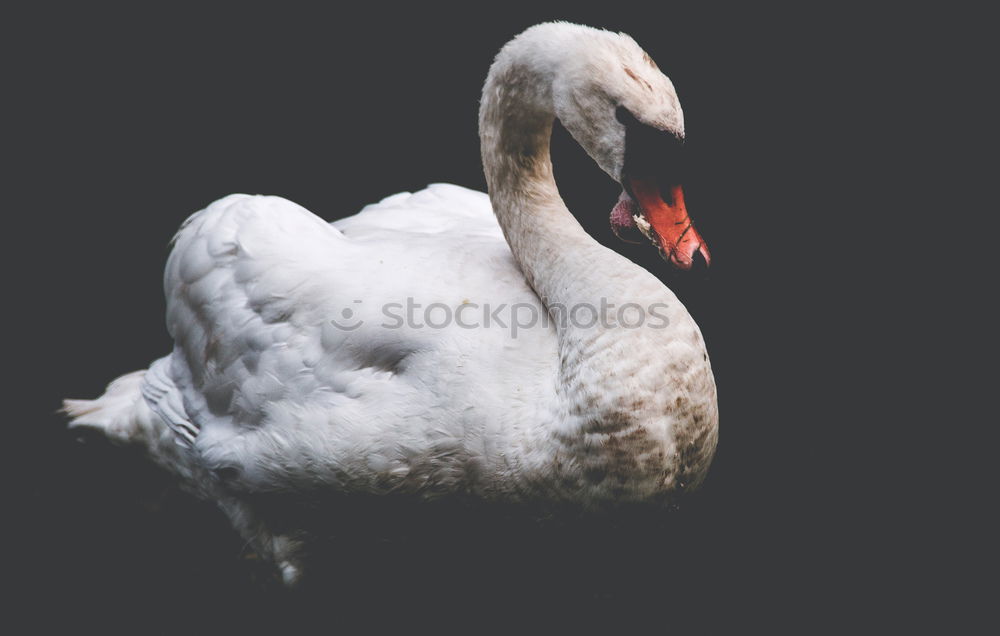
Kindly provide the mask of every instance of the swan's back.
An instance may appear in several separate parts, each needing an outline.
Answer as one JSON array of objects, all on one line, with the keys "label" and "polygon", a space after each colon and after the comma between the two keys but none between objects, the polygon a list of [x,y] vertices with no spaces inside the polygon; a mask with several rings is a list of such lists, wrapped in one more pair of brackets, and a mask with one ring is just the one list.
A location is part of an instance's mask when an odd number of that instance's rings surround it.
[{"label": "swan's back", "polygon": [[[516,266],[484,194],[439,183],[416,193],[399,193],[331,225],[281,197],[231,195],[191,217],[180,230],[165,273],[169,329],[175,340],[174,353],[152,366],[143,389],[154,411],[169,424],[180,442],[191,445],[207,468],[237,490],[284,490],[321,485],[354,490],[452,491],[471,475],[491,475],[491,481],[462,487],[503,490],[501,473],[523,474],[525,466],[499,467],[507,445],[532,443],[556,407],[557,341],[542,306]],[[519,306],[536,319],[511,329],[510,307]]]},{"label": "swan's back", "polygon": [[494,217],[488,196],[484,193],[454,185],[438,183],[414,193],[404,192],[389,196],[374,204],[367,205],[358,214],[336,221],[332,225],[355,240],[383,235],[387,232],[409,232],[425,234],[435,234],[448,233],[457,238],[464,236],[487,236],[503,240],[502,233]]}]

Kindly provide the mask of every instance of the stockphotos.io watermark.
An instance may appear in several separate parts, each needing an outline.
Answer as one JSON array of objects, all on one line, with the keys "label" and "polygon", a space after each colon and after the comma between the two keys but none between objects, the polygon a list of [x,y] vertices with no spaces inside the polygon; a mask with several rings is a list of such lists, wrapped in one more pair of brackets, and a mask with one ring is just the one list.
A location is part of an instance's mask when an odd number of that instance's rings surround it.
[{"label": "stockphotos.io watermark", "polygon": [[[666,303],[655,303],[645,306],[634,302],[617,305],[602,298],[598,304],[584,303],[569,305],[554,303],[548,305],[548,311],[536,304],[528,303],[481,304],[465,300],[454,306],[441,302],[422,304],[409,297],[402,302],[382,303],[380,307],[381,321],[378,326],[385,329],[446,329],[454,326],[463,329],[507,329],[515,339],[520,331],[553,325],[561,329],[571,326],[580,329],[598,328],[607,329],[636,329],[640,328],[663,329],[669,325]],[[338,319],[331,319],[330,323],[341,330],[352,331],[362,327],[367,321],[360,316],[363,300],[353,300],[352,305],[343,309]]]}]

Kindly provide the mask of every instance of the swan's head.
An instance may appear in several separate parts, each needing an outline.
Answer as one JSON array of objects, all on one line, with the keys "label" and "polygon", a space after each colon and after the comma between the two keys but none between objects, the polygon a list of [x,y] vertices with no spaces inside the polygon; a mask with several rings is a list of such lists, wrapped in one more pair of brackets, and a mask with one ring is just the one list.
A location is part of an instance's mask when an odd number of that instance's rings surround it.
[{"label": "swan's head", "polygon": [[540,25],[560,32],[549,34],[551,45],[563,47],[560,67],[553,77],[552,96],[555,114],[564,126],[603,170],[623,186],[623,191],[611,214],[612,228],[621,239],[630,240],[643,234],[658,248],[665,259],[681,269],[689,269],[699,261],[707,265],[710,259],[707,247],[692,223],[685,206],[682,180],[684,131],[683,113],[673,85],[650,57],[627,35],[564,24]]}]

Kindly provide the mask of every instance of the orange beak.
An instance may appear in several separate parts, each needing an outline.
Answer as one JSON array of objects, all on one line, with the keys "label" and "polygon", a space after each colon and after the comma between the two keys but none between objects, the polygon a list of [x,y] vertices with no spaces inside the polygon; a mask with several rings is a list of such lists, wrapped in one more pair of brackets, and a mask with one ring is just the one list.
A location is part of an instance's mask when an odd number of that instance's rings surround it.
[{"label": "orange beak", "polygon": [[659,240],[659,247],[664,258],[682,270],[689,270],[693,266],[697,254],[701,254],[706,264],[710,264],[710,254],[704,241],[692,223],[685,206],[683,190],[680,185],[671,186],[668,202],[663,199],[660,188],[655,180],[634,178],[629,177],[629,182],[632,192],[642,209],[644,215]]}]

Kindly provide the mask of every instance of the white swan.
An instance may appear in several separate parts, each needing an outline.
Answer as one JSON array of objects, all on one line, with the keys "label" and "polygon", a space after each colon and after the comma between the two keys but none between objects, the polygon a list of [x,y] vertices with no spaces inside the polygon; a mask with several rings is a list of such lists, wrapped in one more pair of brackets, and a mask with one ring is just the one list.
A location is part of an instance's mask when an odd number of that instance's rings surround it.
[{"label": "white swan", "polygon": [[491,195],[439,183],[415,194],[399,193],[331,225],[282,197],[232,195],[191,216],[181,227],[166,267],[167,323],[176,348],[149,368],[115,380],[95,401],[66,400],[73,426],[95,427],[113,440],[138,444],[198,495],[218,502],[240,532],[292,582],[299,577],[304,529],[278,530],[254,495],[268,492],[292,501],[322,493],[397,493],[429,498],[451,495],[517,502],[564,502],[594,509],[627,501],[662,504],[703,481],[717,442],[717,402],[713,376],[700,330],[673,293],[649,273],[589,237],[564,206],[553,178],[548,148],[552,122],[557,117],[602,169],[626,188],[611,216],[617,231],[639,228],[681,269],[709,255],[685,211],[682,192],[673,175],[683,132],[682,113],[672,84],[630,37],[562,22],[531,27],[502,48],[486,79],[480,113],[482,157]]}]

